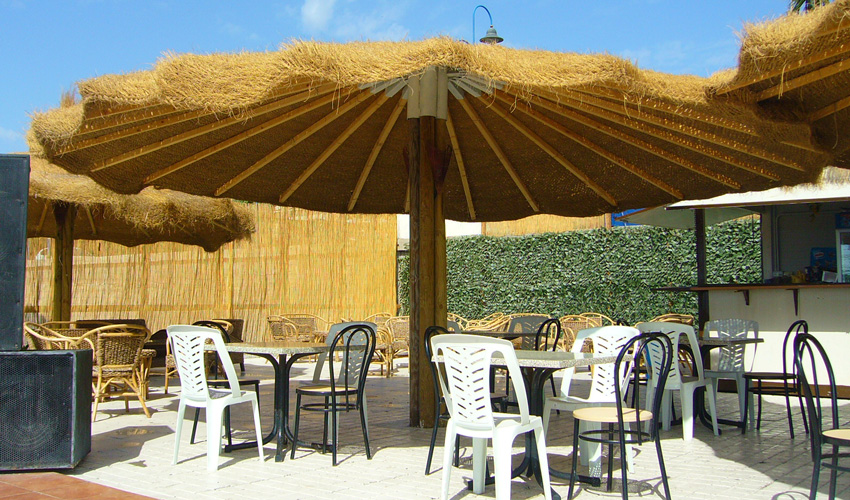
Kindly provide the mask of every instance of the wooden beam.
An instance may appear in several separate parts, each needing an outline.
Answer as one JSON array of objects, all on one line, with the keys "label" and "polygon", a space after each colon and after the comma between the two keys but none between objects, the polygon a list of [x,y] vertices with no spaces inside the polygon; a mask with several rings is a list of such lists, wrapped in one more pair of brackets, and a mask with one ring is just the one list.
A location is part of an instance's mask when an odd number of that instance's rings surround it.
[{"label": "wooden beam", "polygon": [[777,96],[781,98],[783,93],[808,85],[847,70],[850,66],[850,61],[844,59],[825,67],[813,71],[787,81],[783,81],[756,94],[757,101],[762,101]]},{"label": "wooden beam", "polygon": [[499,160],[534,212],[539,212],[540,210],[538,205],[531,195],[528,189],[517,173],[510,161],[505,154],[492,134],[486,127],[481,120],[479,116],[467,99],[458,100],[458,101]]},{"label": "wooden beam", "polygon": [[[574,176],[582,182],[610,205],[615,208],[618,204],[614,197],[566,158],[557,150],[516,118],[507,110],[494,102],[489,108],[539,147]],[[597,153],[602,149],[588,141],[582,144]],[[568,137],[575,138],[579,135],[568,132]],[[666,188],[674,191],[669,185],[662,183]],[[631,170],[630,168],[621,165],[624,169]],[[639,176],[649,181],[647,177]],[[503,99],[505,94],[500,93]],[[602,156],[608,157],[607,153]]]},{"label": "wooden beam", "polygon": [[93,236],[97,236],[97,229],[95,225],[91,211],[90,206],[85,206],[84,208],[86,216],[91,228]]},{"label": "wooden beam", "polygon": [[451,116],[451,114],[447,109],[447,118],[446,122],[447,130],[453,150],[455,159],[458,166],[462,186],[471,220],[476,220],[476,214],[465,166],[461,150]]},{"label": "wooden beam", "polygon": [[36,230],[36,232],[41,232],[48,212],[52,205],[49,201],[45,201],[39,220]]},{"label": "wooden beam", "polygon": [[[719,96],[727,94],[733,91],[750,85],[768,80],[794,71],[803,67],[818,63],[836,56],[844,55],[850,52],[850,45],[846,44],[841,44],[838,46],[815,54],[807,58],[796,61],[789,64],[785,64],[780,67],[768,72],[760,73],[756,76],[719,89],[715,94]],[[850,25],[846,25],[840,28],[841,30],[850,28]]]},{"label": "wooden beam", "polygon": [[574,92],[602,98],[612,99],[624,105],[630,105],[634,109],[649,108],[662,113],[677,116],[684,116],[690,119],[718,127],[753,136],[760,136],[748,125],[732,120],[703,113],[691,108],[685,108],[677,106],[652,98],[640,95],[633,95],[627,92],[601,87],[593,87],[580,89]]},{"label": "wooden beam", "polygon": [[643,127],[636,123],[629,123],[638,121],[651,124],[670,131],[741,152],[759,158],[783,165],[796,170],[805,171],[803,167],[781,156],[761,148],[678,122],[662,118],[655,115],[637,110],[625,110],[621,104],[585,95],[579,97],[563,96],[569,105],[574,102],[579,102],[584,105],[588,104],[615,113],[624,118],[621,124],[642,132]]},{"label": "wooden beam", "polygon": [[316,122],[315,122],[299,133],[236,176],[218,188],[214,193],[215,196],[220,196],[255,173],[260,169],[317,132],[340,117],[371,96],[369,92],[361,91],[358,95],[350,100]]},{"label": "wooden beam", "polygon": [[836,102],[830,104],[812,113],[807,116],[807,121],[811,123],[836,113],[850,106],[850,95]]},{"label": "wooden beam", "polygon": [[[336,96],[326,93],[317,95],[324,95],[297,108],[262,123],[205,149],[169,166],[152,173],[143,180],[144,184],[150,184],[159,179],[182,169],[196,162],[277,126],[332,102]],[[305,100],[296,95],[298,101]],[[301,97],[308,93],[306,91]]]},{"label": "wooden beam", "polygon": [[372,149],[350,199],[347,209],[350,213],[353,210],[360,196],[362,189],[381,150],[405,106],[406,100],[399,98],[387,121],[381,131]]},{"label": "wooden beam", "polygon": [[182,111],[177,110],[171,105],[160,104],[160,105],[145,106],[124,111],[113,115],[103,116],[86,116],[83,123],[75,136],[81,138],[101,131],[124,126],[137,122],[173,115]]},{"label": "wooden beam", "polygon": [[309,165],[279,198],[281,204],[285,203],[295,192],[330,156],[376,112],[389,98],[385,93],[380,93],[376,99],[353,121],[349,124],[319,156]]},{"label": "wooden beam", "polygon": [[[156,151],[217,130],[245,120],[245,117],[236,115],[221,119],[208,124],[165,139],[161,141],[155,142],[117,156],[94,163],[91,169],[92,173],[109,167]],[[253,110],[253,114],[258,115],[278,108],[279,103],[275,102]]]},{"label": "wooden beam", "polygon": [[[586,117],[578,113],[545,100],[534,101],[534,105],[584,125],[630,145],[650,153],[681,167],[692,171],[714,181],[735,189],[740,189],[740,184],[728,177],[712,171],[687,159],[652,144]],[[591,142],[585,138],[574,133],[562,125],[528,107],[523,107],[521,110],[565,136],[575,140]],[[503,92],[498,91],[495,96],[505,102],[518,97],[506,93],[502,96]]]},{"label": "wooden beam", "polygon": [[[617,114],[585,104],[579,101],[570,100],[569,106],[594,116],[617,123],[631,129],[670,143],[678,145],[702,155],[721,161],[769,179],[778,180],[779,176],[763,168],[742,161],[727,154],[705,145],[697,143],[674,134],[666,130],[647,125],[638,128],[628,124],[628,119]],[[560,105],[556,109],[563,109]]]},{"label": "wooden beam", "polygon": [[[408,119],[409,129],[409,175],[410,215],[409,219],[410,279],[410,334],[424,330],[423,325],[430,320],[422,317],[422,304],[428,294],[422,283],[423,275],[427,281],[424,285],[432,282],[433,276],[428,277],[428,249],[421,242],[430,238],[429,227],[422,227],[421,210],[431,210],[424,204],[432,202],[429,195],[425,200],[421,200],[422,191],[429,192],[427,184],[424,188],[420,185],[423,181],[428,183],[432,176],[424,177],[421,172],[427,167],[422,166],[420,118]],[[410,361],[409,374],[409,427],[419,427],[422,415],[420,407],[421,372],[418,361],[414,362]]]}]

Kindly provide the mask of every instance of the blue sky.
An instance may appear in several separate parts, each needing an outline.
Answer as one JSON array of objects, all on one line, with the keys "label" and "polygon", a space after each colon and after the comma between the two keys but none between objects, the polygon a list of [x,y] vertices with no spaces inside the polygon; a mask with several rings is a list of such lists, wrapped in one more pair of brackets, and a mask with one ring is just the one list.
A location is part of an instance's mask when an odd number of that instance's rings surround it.
[{"label": "blue sky", "polygon": [[[0,0],[0,56],[4,69],[0,84],[0,153],[26,150],[24,138],[31,112],[57,107],[61,91],[70,89],[76,81],[101,75],[148,69],[165,52],[192,52],[201,53],[275,50],[280,43],[298,38],[342,42],[354,40],[416,40],[441,34],[467,40],[472,38],[473,11],[480,1],[438,0],[297,0],[285,2],[238,0],[58,0],[54,1]],[[641,67],[671,73],[705,75],[737,65],[738,35],[745,23],[773,19],[787,11],[787,0],[601,0],[586,2],[561,0],[485,1],[497,30],[510,47],[589,53],[610,53],[631,59]],[[488,26],[487,12],[478,8],[475,17],[476,38],[482,37]]]}]

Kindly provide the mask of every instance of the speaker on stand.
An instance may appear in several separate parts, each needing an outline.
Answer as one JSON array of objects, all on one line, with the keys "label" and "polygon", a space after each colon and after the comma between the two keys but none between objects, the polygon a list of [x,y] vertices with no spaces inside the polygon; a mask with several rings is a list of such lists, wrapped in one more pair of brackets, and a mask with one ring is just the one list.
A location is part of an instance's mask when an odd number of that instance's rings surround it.
[{"label": "speaker on stand", "polygon": [[91,449],[91,386],[92,354],[90,350],[22,351],[26,244],[27,205],[30,167],[28,155],[0,155],[0,273],[0,470],[54,469],[75,467]]}]

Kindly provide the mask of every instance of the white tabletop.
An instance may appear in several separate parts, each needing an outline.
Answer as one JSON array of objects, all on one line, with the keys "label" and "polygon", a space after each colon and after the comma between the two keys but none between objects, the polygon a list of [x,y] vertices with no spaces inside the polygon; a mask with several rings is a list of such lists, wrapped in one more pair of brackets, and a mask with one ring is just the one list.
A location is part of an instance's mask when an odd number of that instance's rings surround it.
[{"label": "white tabletop", "polygon": [[[236,342],[224,344],[228,352],[238,352],[260,354],[273,354],[277,355],[284,354],[315,354],[329,351],[329,346],[324,343],[317,343],[293,341],[277,341],[273,342]],[[215,346],[211,344],[205,345],[205,350],[215,350]]]},{"label": "white tabletop", "polygon": [[[558,351],[515,350],[517,357],[519,366],[529,368],[543,368],[560,369],[597,364],[613,363],[616,359],[616,354],[577,353]],[[505,366],[504,360],[498,354],[494,354],[491,364],[495,366]],[[442,356],[434,356],[433,361],[438,362],[442,362]]]}]

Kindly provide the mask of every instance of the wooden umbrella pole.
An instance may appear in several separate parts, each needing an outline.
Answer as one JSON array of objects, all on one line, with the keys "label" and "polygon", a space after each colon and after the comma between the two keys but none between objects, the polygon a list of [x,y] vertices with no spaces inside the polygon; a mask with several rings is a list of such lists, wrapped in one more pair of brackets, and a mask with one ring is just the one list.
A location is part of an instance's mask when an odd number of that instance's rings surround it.
[{"label": "wooden umbrella pole", "polygon": [[73,262],[74,234],[74,222],[76,215],[76,207],[65,203],[54,203],[53,208],[57,231],[55,241],[56,245],[53,262],[53,305],[51,315],[53,321],[71,321],[71,297]]}]

